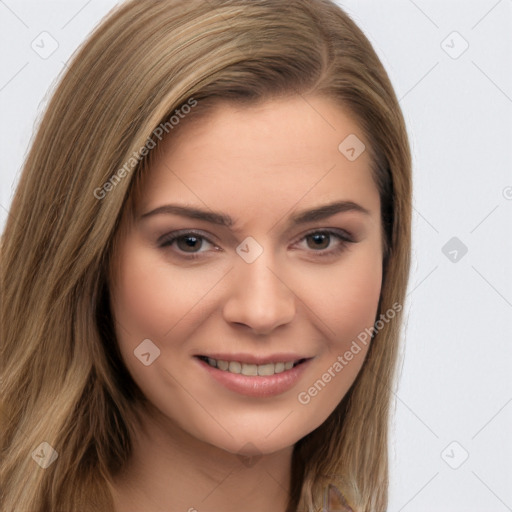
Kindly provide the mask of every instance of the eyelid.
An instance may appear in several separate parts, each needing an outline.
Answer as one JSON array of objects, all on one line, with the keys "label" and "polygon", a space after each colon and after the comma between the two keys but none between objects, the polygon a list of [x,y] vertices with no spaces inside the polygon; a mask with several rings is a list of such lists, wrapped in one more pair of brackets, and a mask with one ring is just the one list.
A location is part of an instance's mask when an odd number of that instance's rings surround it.
[{"label": "eyelid", "polygon": [[[295,241],[290,245],[294,245],[315,234],[326,234],[331,237],[335,237],[339,242],[337,246],[331,249],[314,251],[314,249],[307,251],[315,255],[316,258],[335,256],[348,249],[348,244],[357,243],[352,234],[345,229],[335,228],[312,228],[296,237]],[[210,235],[195,229],[181,229],[166,234],[158,238],[157,243],[158,247],[162,249],[170,248],[175,241],[182,236],[189,235],[200,238],[215,247],[217,251],[223,251],[210,239]],[[203,257],[208,251],[193,252],[189,253],[182,251],[173,251],[180,257],[186,260],[191,260]]]},{"label": "eyelid", "polygon": [[313,259],[317,261],[324,259],[339,257],[343,253],[350,248],[350,244],[358,243],[351,233],[343,229],[335,228],[316,228],[308,231],[299,236],[298,240],[294,244],[304,241],[310,236],[317,234],[326,234],[330,237],[333,237],[337,239],[338,243],[335,247],[325,250],[320,250],[316,251],[312,249],[306,252],[313,255]]},{"label": "eyelid", "polygon": [[[191,228],[192,229],[183,229],[170,232],[160,236],[157,240],[158,245],[165,242],[187,234],[199,236],[203,238],[210,243],[215,244],[210,238],[216,238],[215,236],[205,232]],[[354,236],[348,231],[346,229],[336,228],[318,227],[320,228],[312,228],[302,233],[296,237],[293,243],[294,244],[301,240],[305,237],[312,234],[324,232],[330,232],[339,234],[341,236],[346,238],[346,241],[355,242]]]},{"label": "eyelid", "polygon": [[174,239],[186,235],[190,235],[200,237],[212,244],[215,245],[213,241],[209,238],[216,238],[211,235],[200,230],[192,229],[182,229],[167,233],[159,237],[156,242],[159,247],[163,243],[169,242]]},{"label": "eyelid", "polygon": [[312,228],[297,236],[294,243],[296,243],[301,240],[310,235],[318,233],[325,233],[338,235],[343,238],[347,242],[354,242],[356,241],[353,235],[348,231],[344,229],[338,228],[330,228],[326,227],[324,228],[320,227],[318,228]]}]

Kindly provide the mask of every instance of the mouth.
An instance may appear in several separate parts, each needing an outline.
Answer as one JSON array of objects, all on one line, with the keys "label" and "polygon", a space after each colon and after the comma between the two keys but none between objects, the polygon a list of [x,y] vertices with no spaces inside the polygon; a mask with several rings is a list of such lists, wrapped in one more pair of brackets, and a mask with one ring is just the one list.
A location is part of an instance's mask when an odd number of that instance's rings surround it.
[{"label": "mouth", "polygon": [[202,369],[209,377],[228,390],[237,394],[257,398],[268,398],[277,396],[293,389],[308,370],[315,356],[307,358],[297,354],[285,353],[271,355],[263,357],[248,353],[230,354],[218,354],[195,355],[194,358]]},{"label": "mouth", "polygon": [[264,364],[257,364],[234,360],[216,359],[208,356],[198,355],[197,358],[205,362],[212,367],[222,371],[234,374],[240,374],[246,376],[270,376],[288,371],[302,364],[312,358],[303,358],[296,360],[284,361],[268,362]]}]

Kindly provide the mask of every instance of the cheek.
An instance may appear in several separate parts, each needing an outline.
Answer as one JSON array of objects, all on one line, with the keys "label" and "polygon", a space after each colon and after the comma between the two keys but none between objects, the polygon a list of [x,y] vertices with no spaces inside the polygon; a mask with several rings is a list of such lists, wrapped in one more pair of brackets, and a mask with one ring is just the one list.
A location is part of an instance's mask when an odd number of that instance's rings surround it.
[{"label": "cheek", "polygon": [[[164,259],[161,254],[145,244],[134,235],[125,239],[119,248],[119,255],[111,290],[111,310],[115,320],[117,340],[122,357],[127,368],[145,395],[156,397],[161,393],[162,384],[170,379],[164,369],[169,367],[168,358],[180,356],[180,351],[166,351],[166,341],[172,340],[172,346],[176,348],[187,339],[183,334],[183,329],[190,328],[190,320],[197,312],[197,305],[205,291],[202,286],[191,286],[193,269],[188,273],[182,269],[173,270],[173,266]],[[152,357],[158,354],[158,363],[146,367],[141,359],[135,356],[149,351]],[[153,344],[140,345],[146,339],[151,340]],[[143,350],[139,346],[149,347]]]},{"label": "cheek", "polygon": [[[349,390],[361,369],[370,345],[370,331],[364,331],[374,325],[381,290],[382,272],[382,263],[378,249],[365,252],[360,250],[353,258],[347,258],[338,266],[332,267],[321,280],[316,274],[316,287],[314,282],[306,282],[303,290],[308,300],[307,304],[321,320],[325,345],[314,369],[302,385],[297,395],[300,410],[308,430],[312,430],[320,425],[335,408]],[[319,283],[325,284],[320,288]]]},{"label": "cheek", "polygon": [[185,318],[194,313],[194,308],[208,289],[215,283],[217,272],[212,272],[204,277],[199,286],[191,284],[197,282],[197,269],[184,270],[177,267],[173,270],[173,265],[169,263],[156,251],[144,245],[134,237],[124,243],[121,250],[112,299],[112,310],[122,332],[128,333],[133,342],[147,338],[161,340],[177,325]]},{"label": "cheek", "polygon": [[306,272],[301,275],[300,282],[301,295],[305,303],[322,322],[324,327],[323,331],[328,342],[329,351],[337,351],[356,337],[360,332],[374,324],[381,290],[382,278],[382,263],[380,251],[372,245],[363,250],[358,250],[346,255],[339,263],[319,272],[309,274]]},{"label": "cheek", "polygon": [[365,254],[344,269],[340,279],[340,284],[336,299],[338,306],[337,313],[333,310],[333,320],[335,324],[335,330],[348,334],[351,338],[367,327],[373,325],[377,311],[382,283],[382,262],[379,256],[375,258],[375,254]]},{"label": "cheek", "polygon": [[[167,302],[162,294],[163,283],[157,279],[158,273],[148,266],[148,261],[143,258],[143,254],[141,250],[127,244],[123,249],[123,256],[119,262],[118,274],[112,296],[112,310],[117,324],[123,334],[129,333],[129,336],[138,339],[157,337],[166,322],[161,306]],[[167,325],[171,322],[173,318],[167,318]]]}]

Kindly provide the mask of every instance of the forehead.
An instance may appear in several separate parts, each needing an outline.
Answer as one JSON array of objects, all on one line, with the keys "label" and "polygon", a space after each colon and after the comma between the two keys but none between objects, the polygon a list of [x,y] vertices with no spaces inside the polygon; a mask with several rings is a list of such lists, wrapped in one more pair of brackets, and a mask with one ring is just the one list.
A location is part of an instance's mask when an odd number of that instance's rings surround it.
[{"label": "forehead", "polygon": [[[296,96],[289,98],[269,101],[250,107],[221,103],[206,116],[180,126],[179,137],[169,136],[160,144],[144,182],[139,210],[143,212],[179,198],[185,203],[226,210],[236,218],[246,216],[279,214],[296,206],[314,205],[320,202],[343,199],[361,203],[369,210],[377,212],[379,208],[378,190],[372,177],[370,151],[362,149],[369,144],[358,123],[333,101],[325,98]],[[347,145],[355,148],[357,158],[353,159],[354,151],[346,153]]]}]

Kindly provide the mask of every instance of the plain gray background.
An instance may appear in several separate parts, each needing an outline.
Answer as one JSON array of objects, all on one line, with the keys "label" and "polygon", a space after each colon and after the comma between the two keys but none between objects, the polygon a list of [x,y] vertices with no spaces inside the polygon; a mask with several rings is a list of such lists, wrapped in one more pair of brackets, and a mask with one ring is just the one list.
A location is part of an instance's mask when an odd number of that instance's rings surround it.
[{"label": "plain gray background", "polygon": [[[512,240],[512,0],[449,1],[433,0],[345,0],[339,2],[368,36],[387,69],[401,103],[409,130],[414,160],[414,254],[408,298],[404,359],[395,404],[391,441],[391,488],[389,512],[475,511],[500,512],[512,509]],[[0,0],[0,105],[1,109],[0,134],[1,169],[0,224],[3,231],[11,199],[34,129],[65,63],[91,30],[116,2],[112,0],[76,0],[58,1]]]}]

